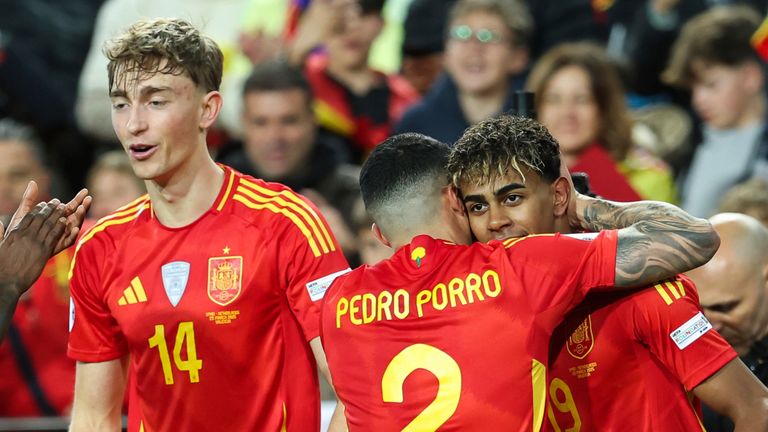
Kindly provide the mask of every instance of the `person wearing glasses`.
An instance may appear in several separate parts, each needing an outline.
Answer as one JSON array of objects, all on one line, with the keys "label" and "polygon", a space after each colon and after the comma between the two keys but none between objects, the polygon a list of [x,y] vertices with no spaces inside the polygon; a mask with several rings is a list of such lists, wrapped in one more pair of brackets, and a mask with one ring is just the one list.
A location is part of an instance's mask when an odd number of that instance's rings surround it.
[{"label": "person wearing glasses", "polygon": [[512,108],[513,92],[522,89],[529,60],[529,45],[533,31],[533,20],[524,2],[517,0],[460,0],[453,7],[449,15],[444,56],[445,74],[438,79],[421,102],[407,111],[395,128],[395,133],[416,132],[433,137],[443,142],[454,143],[468,126]]}]

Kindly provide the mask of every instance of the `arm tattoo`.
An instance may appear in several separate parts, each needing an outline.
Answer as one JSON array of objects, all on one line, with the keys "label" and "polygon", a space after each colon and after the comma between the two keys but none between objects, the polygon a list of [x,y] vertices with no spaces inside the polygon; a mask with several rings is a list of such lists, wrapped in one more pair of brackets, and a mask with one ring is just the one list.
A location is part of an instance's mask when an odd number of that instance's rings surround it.
[{"label": "arm tattoo", "polygon": [[714,254],[719,246],[719,237],[707,220],[694,217],[675,206],[665,203],[649,201],[630,203],[618,203],[597,199],[588,199],[580,208],[579,217],[582,228],[592,231],[608,229],[619,229],[615,282],[616,286],[625,287],[646,285],[695,268],[707,262]]}]

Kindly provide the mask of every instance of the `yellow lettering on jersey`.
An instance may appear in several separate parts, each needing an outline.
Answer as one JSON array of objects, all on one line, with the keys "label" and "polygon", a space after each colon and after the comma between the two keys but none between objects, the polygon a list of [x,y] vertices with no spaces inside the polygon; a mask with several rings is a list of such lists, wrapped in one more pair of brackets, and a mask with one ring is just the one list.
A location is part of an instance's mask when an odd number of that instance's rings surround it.
[{"label": "yellow lettering on jersey", "polygon": [[533,431],[536,432],[540,431],[543,421],[546,404],[547,395],[546,394],[547,381],[546,374],[546,366],[535,359],[532,359],[531,377],[532,381],[533,411]]},{"label": "yellow lettering on jersey", "polygon": [[416,318],[420,318],[431,312],[449,311],[456,308],[490,300],[499,296],[502,290],[499,275],[493,270],[487,270],[481,275],[472,272],[463,277],[453,277],[446,283],[442,282],[429,289],[421,290],[412,295],[404,289],[399,289],[392,293],[386,290],[375,293],[364,293],[354,295],[348,298],[343,297],[338,300],[336,306],[336,327],[341,328],[343,321],[353,325],[363,325],[382,320],[405,319],[411,315],[411,311],[415,311]]}]

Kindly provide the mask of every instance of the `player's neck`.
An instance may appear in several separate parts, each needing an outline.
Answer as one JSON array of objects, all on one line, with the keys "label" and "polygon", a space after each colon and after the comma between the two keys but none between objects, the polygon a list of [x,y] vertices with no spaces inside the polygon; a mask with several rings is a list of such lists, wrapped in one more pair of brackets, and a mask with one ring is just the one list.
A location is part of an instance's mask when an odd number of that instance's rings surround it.
[{"label": "player's neck", "polygon": [[154,215],[163,225],[174,228],[185,226],[195,221],[211,207],[218,196],[224,180],[224,171],[205,153],[204,155],[193,157],[165,179],[161,181],[155,180],[145,182],[151,201]]}]

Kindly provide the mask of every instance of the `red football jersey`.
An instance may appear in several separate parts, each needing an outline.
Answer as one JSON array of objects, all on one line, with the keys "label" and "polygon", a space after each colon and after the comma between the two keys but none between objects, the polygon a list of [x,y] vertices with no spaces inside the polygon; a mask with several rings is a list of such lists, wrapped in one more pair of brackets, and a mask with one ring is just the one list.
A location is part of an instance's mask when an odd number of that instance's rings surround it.
[{"label": "red football jersey", "polygon": [[335,276],[348,270],[348,265],[328,226],[314,205],[286,187],[253,179],[225,167],[225,180],[220,193],[210,210],[184,228],[166,228],[154,217],[150,200],[145,197],[101,220],[80,239],[72,267],[71,286],[74,308],[68,355],[83,362],[102,362],[130,354],[133,382],[129,407],[129,430],[159,431],[172,430],[250,430],[277,431],[284,427],[300,430],[319,428],[319,392],[313,358],[307,341],[319,336],[320,300]]},{"label": "red football jersey", "polygon": [[650,432],[703,430],[697,415],[698,402],[687,393],[738,355],[713,328],[701,312],[695,286],[684,275],[623,297],[605,292],[590,294],[553,333],[551,355],[555,360],[550,364],[548,418],[553,431],[580,430],[610,431],[627,429]]},{"label": "red football jersey", "polygon": [[337,395],[346,404],[346,416],[350,430],[400,431],[415,430],[538,430],[545,414],[546,364],[551,331],[592,287],[611,286],[614,282],[617,233],[607,230],[592,240],[556,235],[534,236],[489,244],[457,245],[419,235],[408,245],[399,249],[392,258],[371,267],[364,266],[337,280],[326,295],[322,316],[322,338]]}]

